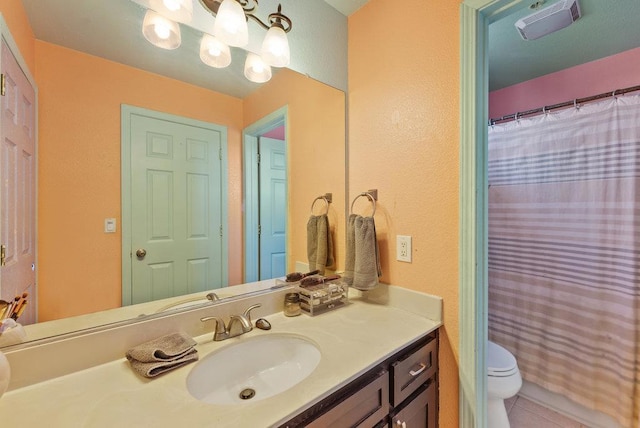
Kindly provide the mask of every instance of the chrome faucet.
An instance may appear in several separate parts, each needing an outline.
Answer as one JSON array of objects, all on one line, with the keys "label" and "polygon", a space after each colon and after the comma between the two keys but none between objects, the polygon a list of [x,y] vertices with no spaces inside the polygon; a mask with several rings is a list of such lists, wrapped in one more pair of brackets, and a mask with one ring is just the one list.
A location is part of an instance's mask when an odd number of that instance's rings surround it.
[{"label": "chrome faucet", "polygon": [[215,320],[216,323],[213,340],[216,341],[220,341],[246,333],[253,329],[252,322],[250,316],[251,310],[261,307],[260,303],[249,306],[241,315],[232,315],[229,320],[227,327],[221,318],[213,316],[201,318],[202,323],[211,320]]}]

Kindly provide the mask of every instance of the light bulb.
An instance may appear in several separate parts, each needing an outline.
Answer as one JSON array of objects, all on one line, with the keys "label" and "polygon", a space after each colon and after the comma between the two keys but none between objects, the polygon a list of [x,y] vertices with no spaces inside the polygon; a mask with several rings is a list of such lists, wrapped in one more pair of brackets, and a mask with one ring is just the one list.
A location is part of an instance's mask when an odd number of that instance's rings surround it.
[{"label": "light bulb", "polygon": [[165,40],[169,38],[171,31],[169,27],[166,22],[163,22],[159,21],[155,23],[154,27],[154,31],[157,36],[161,39]]},{"label": "light bulb", "polygon": [[246,17],[241,5],[235,0],[223,0],[216,15],[213,31],[215,36],[227,45],[232,46],[242,47],[248,44],[248,29]]},{"label": "light bulb", "polygon": [[184,23],[190,23],[193,16],[193,0],[150,0],[150,8],[156,12],[161,14],[171,20]]},{"label": "light bulb", "polygon": [[200,59],[206,64],[212,67],[219,68],[223,68],[227,66],[231,63],[231,59],[230,48],[215,37],[208,34],[204,34],[200,46]]},{"label": "light bulb", "polygon": [[284,67],[289,65],[290,61],[290,52],[289,45],[286,33],[281,27],[274,25],[267,31],[262,45],[261,54],[264,61],[268,64],[275,67]]},{"label": "light bulb", "polygon": [[152,10],[147,10],[144,18],[142,31],[145,38],[151,43],[158,47],[165,49],[175,49],[179,47],[181,43],[181,38],[180,29],[177,23],[170,20]]},{"label": "light bulb", "polygon": [[179,1],[177,0],[163,0],[163,3],[166,8],[172,11],[174,11],[178,10],[181,6]]},{"label": "light bulb", "polygon": [[271,79],[272,74],[270,66],[263,61],[261,57],[256,54],[249,52],[245,63],[244,73],[246,78],[252,82],[261,83],[265,82]]}]

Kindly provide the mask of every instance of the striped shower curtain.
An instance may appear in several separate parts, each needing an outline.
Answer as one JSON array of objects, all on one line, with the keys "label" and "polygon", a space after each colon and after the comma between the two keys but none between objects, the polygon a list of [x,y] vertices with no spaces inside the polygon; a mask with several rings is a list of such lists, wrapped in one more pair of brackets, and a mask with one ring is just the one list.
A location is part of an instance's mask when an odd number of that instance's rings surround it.
[{"label": "striped shower curtain", "polygon": [[640,95],[627,95],[558,112],[491,126],[489,131],[489,338],[507,348],[515,355],[524,379],[565,396],[587,407],[610,415],[624,427],[639,427],[640,404]]}]

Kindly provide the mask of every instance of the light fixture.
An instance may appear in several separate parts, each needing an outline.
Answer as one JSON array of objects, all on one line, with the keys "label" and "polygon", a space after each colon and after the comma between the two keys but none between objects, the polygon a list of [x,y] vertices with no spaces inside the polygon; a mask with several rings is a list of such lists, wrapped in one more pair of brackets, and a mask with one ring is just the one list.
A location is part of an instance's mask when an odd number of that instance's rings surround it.
[{"label": "light fixture", "polygon": [[244,70],[244,74],[247,79],[253,82],[258,83],[263,83],[271,79],[272,75],[271,68],[260,56],[254,53],[248,52],[246,60]]},{"label": "light fixture", "polygon": [[192,0],[150,0],[151,9],[174,21],[186,23],[190,23],[193,16],[193,4]]},{"label": "light fixture", "polygon": [[181,43],[180,29],[177,23],[168,19],[152,10],[147,10],[143,23],[143,35],[148,41],[158,47],[165,49],[175,49],[179,47]]},{"label": "light fixture", "polygon": [[201,40],[200,51],[200,59],[206,64],[212,67],[219,68],[227,67],[231,62],[231,55],[229,46],[223,43],[215,37],[206,33]]},{"label": "light fixture", "polygon": [[[245,64],[244,74],[249,80],[260,83],[268,81],[271,77],[271,67],[284,67],[290,64],[290,51],[287,34],[292,28],[292,21],[282,13],[281,5],[278,5],[277,11],[268,15],[267,24],[254,14],[258,6],[258,0],[200,0],[200,4],[215,17],[212,35],[204,34],[200,47],[200,58],[207,65],[222,69],[230,64],[231,58],[229,46],[242,47],[248,45],[248,30],[247,21],[251,19],[267,30],[259,55],[249,52]],[[152,10],[148,10],[143,22],[143,35],[154,45],[167,49],[176,49],[180,44],[180,29],[176,21],[186,23],[191,22],[193,11],[192,0],[149,0]]]},{"label": "light fixture", "polygon": [[[287,34],[292,29],[292,20],[282,13],[281,5],[278,5],[277,11],[268,15],[267,24],[254,14],[258,6],[258,0],[200,0],[201,4],[216,18],[214,25],[214,35],[232,46],[245,46],[249,39],[240,41],[238,36],[232,41],[230,32],[217,28],[232,28],[231,33],[235,34],[234,30],[238,35],[246,28],[239,23],[242,22],[245,26],[249,18],[268,31],[262,44],[261,55],[264,61],[268,64],[275,67],[283,67],[290,64],[290,49]],[[227,11],[233,9],[233,13]]]}]

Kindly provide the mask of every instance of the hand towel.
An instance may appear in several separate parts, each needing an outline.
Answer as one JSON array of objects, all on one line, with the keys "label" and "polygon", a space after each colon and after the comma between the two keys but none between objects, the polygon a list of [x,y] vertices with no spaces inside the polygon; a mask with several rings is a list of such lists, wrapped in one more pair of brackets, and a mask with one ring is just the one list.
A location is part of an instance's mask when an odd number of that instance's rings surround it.
[{"label": "hand towel", "polygon": [[346,233],[345,260],[345,268],[343,276],[348,285],[352,285],[353,281],[354,274],[355,260],[356,255],[355,250],[355,221],[358,215],[354,214],[350,214],[347,222],[346,229]]},{"label": "hand towel", "polygon": [[130,360],[136,360],[143,363],[162,362],[167,362],[174,361],[183,357],[192,352],[196,343],[191,337],[183,333],[173,333],[141,344],[127,351],[125,356]]},{"label": "hand towel", "polygon": [[330,227],[327,214],[317,216],[311,215],[307,224],[307,251],[310,270],[318,270],[320,275],[324,275],[326,268],[332,268],[335,262],[334,257],[333,241],[331,236]]},{"label": "hand towel", "polygon": [[129,359],[132,369],[141,376],[148,378],[152,378],[171,370],[176,369],[191,362],[199,360],[198,359],[197,349],[192,349],[191,351],[174,360],[166,361],[143,362],[127,357]]},{"label": "hand towel", "polygon": [[345,265],[345,277],[347,276],[352,279],[347,281],[350,285],[357,289],[366,291],[375,288],[378,284],[378,279],[381,275],[381,267],[374,218],[372,217],[364,217],[352,214],[350,215],[347,227],[348,231],[347,242],[347,259]]}]

